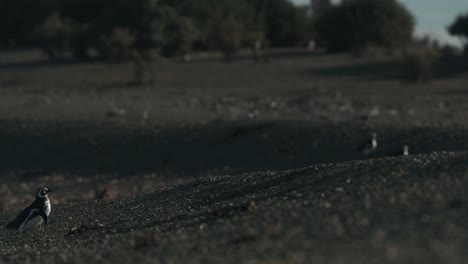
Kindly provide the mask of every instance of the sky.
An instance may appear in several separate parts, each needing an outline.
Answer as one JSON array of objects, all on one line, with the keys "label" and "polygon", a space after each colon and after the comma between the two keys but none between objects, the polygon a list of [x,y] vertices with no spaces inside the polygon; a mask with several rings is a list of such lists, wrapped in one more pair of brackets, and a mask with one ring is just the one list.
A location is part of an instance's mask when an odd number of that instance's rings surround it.
[{"label": "sky", "polygon": [[[415,17],[416,21],[416,35],[420,36],[428,34],[432,37],[444,43],[449,43],[455,45],[461,45],[461,41],[457,38],[452,37],[448,34],[446,29],[449,24],[452,23],[457,15],[468,12],[468,0],[398,0],[410,10]],[[299,4],[306,4],[310,2],[309,0],[290,0],[293,2]],[[334,0],[335,2],[339,2],[339,0]]]}]

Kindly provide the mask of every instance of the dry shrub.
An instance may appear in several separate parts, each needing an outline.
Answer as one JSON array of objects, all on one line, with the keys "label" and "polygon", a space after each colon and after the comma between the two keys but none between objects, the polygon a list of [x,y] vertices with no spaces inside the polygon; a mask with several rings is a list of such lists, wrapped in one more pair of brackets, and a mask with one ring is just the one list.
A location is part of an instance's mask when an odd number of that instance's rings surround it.
[{"label": "dry shrub", "polygon": [[462,74],[468,70],[466,66],[467,57],[463,55],[463,51],[459,48],[450,46],[446,45],[442,47],[441,46],[440,50],[440,59],[441,71],[447,76],[451,76],[455,75]]},{"label": "dry shrub", "polygon": [[449,58],[458,57],[463,55],[463,51],[456,47],[454,47],[449,45],[445,45],[440,48],[441,57],[445,58]]},{"label": "dry shrub", "polygon": [[114,27],[112,31],[109,35],[105,35],[101,36],[102,46],[100,50],[101,56],[106,59],[119,61],[128,59],[132,58],[136,36],[128,28]]},{"label": "dry shrub", "polygon": [[46,17],[42,24],[36,27],[32,35],[34,39],[41,43],[44,51],[50,58],[57,58],[64,57],[66,52],[70,51],[73,39],[78,31],[78,26],[71,20],[63,17],[58,13],[53,13]]},{"label": "dry shrub", "polygon": [[416,82],[424,82],[428,81],[432,78],[435,65],[439,57],[439,53],[436,49],[428,47],[414,47],[416,48],[407,49],[403,51],[400,55],[400,68],[401,78],[403,81]]}]

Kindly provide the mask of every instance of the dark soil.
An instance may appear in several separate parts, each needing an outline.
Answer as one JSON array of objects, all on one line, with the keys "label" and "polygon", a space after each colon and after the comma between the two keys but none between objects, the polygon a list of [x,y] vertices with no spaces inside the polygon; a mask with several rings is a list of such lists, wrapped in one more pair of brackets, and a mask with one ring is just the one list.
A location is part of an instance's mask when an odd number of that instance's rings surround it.
[{"label": "dark soil", "polygon": [[[78,63],[71,61],[47,62],[35,51],[0,53],[0,226],[5,226],[19,211],[30,203],[37,186],[48,186],[56,191],[51,195],[52,211],[46,229],[23,233],[0,228],[0,262],[23,263],[188,263],[465,263],[467,258],[468,176],[468,156],[465,152],[468,142],[468,95],[466,75],[419,84],[402,84],[397,78],[398,70],[390,58],[356,58],[346,55],[326,55],[301,51],[281,51],[273,54],[272,63],[257,65],[243,56],[229,64],[220,63],[214,57],[196,58],[193,63],[161,62],[156,65],[155,84],[136,85],[131,82],[132,64]],[[377,132],[379,145],[375,152],[365,155],[357,149],[368,141],[372,132]],[[401,156],[403,145],[410,145],[410,156]]]},{"label": "dark soil", "polygon": [[[105,263],[142,261],[147,262],[217,262],[236,263],[249,261],[258,262],[378,263],[462,263],[468,257],[466,249],[468,245],[466,225],[468,214],[468,176],[468,157],[466,153],[446,152],[433,154],[319,165],[296,170],[249,173],[235,176],[213,176],[201,177],[193,182],[130,198],[72,203],[64,203],[54,206],[49,227],[23,234],[4,229],[0,231],[2,261],[15,263],[42,262],[50,263],[61,262],[81,263],[98,261]],[[9,213],[2,216],[2,224],[14,214]]]}]

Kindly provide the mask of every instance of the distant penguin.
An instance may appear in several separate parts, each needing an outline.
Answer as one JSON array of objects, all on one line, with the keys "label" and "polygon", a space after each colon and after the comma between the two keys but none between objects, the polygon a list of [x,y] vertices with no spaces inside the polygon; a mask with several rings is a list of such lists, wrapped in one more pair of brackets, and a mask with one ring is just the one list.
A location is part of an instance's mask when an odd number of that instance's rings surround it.
[{"label": "distant penguin", "polygon": [[367,142],[360,146],[358,150],[365,155],[368,155],[376,151],[377,147],[378,147],[377,138],[377,133],[373,132],[371,135],[371,139]]},{"label": "distant penguin", "polygon": [[409,154],[409,146],[408,145],[404,145],[403,148],[402,156],[403,155],[404,156],[408,156]]},{"label": "distant penguin", "polygon": [[390,155],[395,157],[404,156],[408,156],[409,154],[409,146],[407,145],[403,145],[403,147],[391,153],[390,154]]},{"label": "distant penguin", "polygon": [[21,212],[13,221],[6,225],[6,229],[14,229],[20,232],[27,231],[33,229],[43,223],[45,227],[48,222],[48,217],[51,211],[51,206],[50,201],[48,197],[48,193],[53,192],[47,188],[43,187],[38,189],[36,193],[35,201]]}]

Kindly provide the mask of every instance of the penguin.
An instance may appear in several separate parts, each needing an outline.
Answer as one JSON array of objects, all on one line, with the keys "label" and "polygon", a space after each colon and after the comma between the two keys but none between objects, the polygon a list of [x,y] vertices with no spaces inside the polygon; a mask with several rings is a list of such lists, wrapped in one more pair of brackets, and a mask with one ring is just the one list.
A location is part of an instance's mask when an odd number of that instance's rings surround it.
[{"label": "penguin", "polygon": [[403,148],[402,156],[403,155],[404,156],[408,156],[409,154],[409,146],[408,145],[404,145]]},{"label": "penguin", "polygon": [[53,191],[45,187],[37,189],[35,201],[21,212],[12,222],[6,225],[6,229],[12,229],[17,230],[20,232],[27,231],[33,229],[43,223],[45,227],[48,222],[48,217],[51,211],[51,206],[48,194]]},{"label": "penguin", "polygon": [[390,156],[396,157],[401,156],[408,156],[409,154],[409,146],[407,145],[403,145],[403,147],[390,153]]},{"label": "penguin", "polygon": [[371,135],[371,140],[362,145],[359,149],[359,151],[363,153],[364,155],[368,155],[376,151],[378,145],[377,140],[377,133],[373,132]]}]

